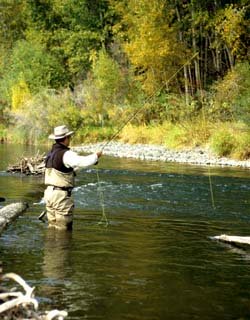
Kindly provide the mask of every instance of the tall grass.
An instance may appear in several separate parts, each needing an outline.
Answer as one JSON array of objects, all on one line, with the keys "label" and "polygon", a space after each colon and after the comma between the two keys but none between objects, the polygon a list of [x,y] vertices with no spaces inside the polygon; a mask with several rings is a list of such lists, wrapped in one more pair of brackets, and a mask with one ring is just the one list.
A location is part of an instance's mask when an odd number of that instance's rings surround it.
[{"label": "tall grass", "polygon": [[148,126],[137,126],[129,125],[125,127],[119,136],[120,141],[133,144],[138,143],[156,144],[165,146],[172,149],[195,148],[193,147],[209,148],[215,154],[219,156],[227,156],[233,158],[242,160],[250,158],[250,132],[245,124],[237,122],[217,123],[207,121],[205,122],[199,119],[201,121],[189,122],[187,121],[181,124],[173,124],[165,121],[162,125]]},{"label": "tall grass", "polygon": [[200,145],[204,145],[208,140],[210,135],[211,127],[210,129],[211,124],[202,124],[196,120],[196,122],[186,121],[180,124],[175,124],[166,121],[162,124],[155,125],[149,126],[141,125],[143,126],[135,126],[129,125],[124,128],[120,135],[120,140],[124,142],[133,143],[144,143],[164,145],[167,147],[176,149],[184,147],[195,147]]}]

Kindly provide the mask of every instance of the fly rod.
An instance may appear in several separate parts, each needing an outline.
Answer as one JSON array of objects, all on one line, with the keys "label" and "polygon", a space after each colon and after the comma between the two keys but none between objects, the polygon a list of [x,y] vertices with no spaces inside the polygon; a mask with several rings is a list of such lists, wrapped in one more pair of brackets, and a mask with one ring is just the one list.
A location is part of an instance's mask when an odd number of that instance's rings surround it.
[{"label": "fly rod", "polygon": [[[106,147],[114,140],[123,129],[125,127],[144,109],[145,104],[155,97],[156,93],[160,90],[164,88],[178,73],[198,55],[198,51],[196,53],[192,55],[192,57],[185,62],[177,71],[173,73],[165,83],[161,86],[151,95],[147,98],[140,108],[139,108],[133,113],[129,116],[125,122],[120,125],[117,130],[105,144],[101,147],[101,151],[103,152]],[[104,223],[107,228],[108,224],[108,220],[106,214],[105,215],[104,197],[102,188],[100,186],[100,180],[99,176],[98,169],[96,171],[97,175],[97,179],[99,188],[98,189],[101,203],[102,211],[102,216],[100,221],[99,224]]]},{"label": "fly rod", "polygon": [[146,99],[142,106],[129,116],[125,122],[121,124],[119,128],[117,130],[106,143],[102,146],[101,151],[102,151],[106,148],[108,144],[114,140],[123,129],[125,127],[144,109],[145,104],[151,100],[153,98],[154,98],[157,92],[165,87],[178,73],[198,55],[198,52],[197,52],[189,59],[174,73],[173,74],[169,79],[152,94]]}]

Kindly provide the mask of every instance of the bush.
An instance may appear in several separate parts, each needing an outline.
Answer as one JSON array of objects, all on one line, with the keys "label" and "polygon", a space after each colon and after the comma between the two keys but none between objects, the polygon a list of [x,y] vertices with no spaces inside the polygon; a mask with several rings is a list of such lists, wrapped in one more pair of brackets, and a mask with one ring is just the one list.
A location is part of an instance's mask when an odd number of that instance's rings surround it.
[{"label": "bush", "polygon": [[0,93],[3,98],[7,99],[9,103],[11,102],[12,92],[12,88],[19,84],[23,80],[32,94],[36,93],[45,87],[56,88],[64,84],[66,79],[63,78],[63,71],[62,67],[55,58],[46,52],[41,46],[32,44],[23,40],[17,42],[1,71],[4,76],[0,82]]},{"label": "bush", "polygon": [[0,141],[2,142],[6,140],[7,136],[7,129],[4,125],[0,124]]},{"label": "bush", "polygon": [[20,106],[18,110],[13,110],[12,115],[12,123],[15,128],[12,135],[12,140],[16,137],[21,137],[23,143],[35,143],[35,141],[47,141],[48,135],[52,132],[54,127],[60,125],[64,124],[76,132],[83,124],[83,118],[80,107],[76,105],[72,99],[72,96],[69,90],[60,91],[60,93],[53,90],[45,90],[39,94],[32,96]]},{"label": "bush", "polygon": [[112,127],[103,127],[87,126],[83,126],[78,130],[74,136],[74,144],[79,143],[92,143],[97,142],[108,141],[112,137],[116,130]]},{"label": "bush", "polygon": [[239,63],[234,69],[228,72],[226,76],[220,81],[215,84],[213,88],[215,90],[214,95],[213,102],[210,108],[210,114],[217,120],[227,121],[238,120],[242,120],[249,125],[250,123],[250,89],[249,91],[250,83],[250,66],[248,62],[243,63]]},{"label": "bush", "polygon": [[102,50],[94,60],[92,68],[92,72],[89,74],[88,79],[84,83],[84,96],[86,108],[96,115],[95,122],[100,124],[103,126],[106,121],[104,120],[108,120],[109,109],[114,107],[114,105],[118,105],[124,101],[126,97],[126,92],[128,89],[126,80],[117,62],[110,57],[106,52],[107,51]]},{"label": "bush", "polygon": [[223,130],[219,130],[212,136],[211,141],[211,147],[214,152],[219,156],[229,156],[235,148],[236,144],[236,141],[232,133]]},{"label": "bush", "polygon": [[243,133],[239,136],[237,138],[237,145],[233,154],[234,157],[240,160],[246,160],[250,158],[250,131]]}]

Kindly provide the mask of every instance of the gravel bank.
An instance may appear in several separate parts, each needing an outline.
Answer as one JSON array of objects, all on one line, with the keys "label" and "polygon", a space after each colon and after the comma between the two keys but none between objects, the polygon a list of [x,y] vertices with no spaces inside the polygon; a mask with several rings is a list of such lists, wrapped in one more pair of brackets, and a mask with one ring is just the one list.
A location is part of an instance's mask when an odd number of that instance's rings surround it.
[{"label": "gravel bank", "polygon": [[106,147],[104,143],[90,144],[79,146],[72,148],[74,150],[78,152],[90,153],[100,150],[105,146],[103,153],[105,155],[122,158],[133,158],[142,160],[184,163],[199,165],[222,166],[234,166],[239,167],[250,168],[250,160],[242,161],[238,161],[226,158],[221,158],[214,155],[208,151],[200,148],[197,148],[189,150],[184,150],[180,151],[167,149],[165,147],[157,145],[153,145],[137,144],[133,145],[120,143],[116,142],[111,142]]}]

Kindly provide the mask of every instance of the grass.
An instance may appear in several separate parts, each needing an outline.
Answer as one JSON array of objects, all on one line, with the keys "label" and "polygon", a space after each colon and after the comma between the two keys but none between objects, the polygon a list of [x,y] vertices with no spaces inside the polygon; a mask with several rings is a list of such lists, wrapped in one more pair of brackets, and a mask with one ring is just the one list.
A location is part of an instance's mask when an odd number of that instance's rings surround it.
[{"label": "grass", "polygon": [[181,124],[173,124],[169,122],[165,122],[161,125],[151,126],[134,126],[130,125],[126,126],[120,135],[120,140],[124,142],[131,143],[143,143],[164,145],[167,147],[175,149],[190,147],[190,148],[202,145],[207,142],[210,135],[210,129],[206,123],[206,127],[197,122],[184,122]]},{"label": "grass", "polygon": [[[239,122],[211,122],[205,121],[201,118],[194,121],[185,121],[181,123],[175,124],[169,122],[165,122],[160,125],[135,125],[127,124],[115,139],[121,142],[132,144],[140,143],[145,144],[150,144],[163,145],[171,149],[191,149],[197,147],[208,148],[214,152],[217,156],[224,156],[235,159],[244,160],[250,158],[250,131],[247,125]],[[112,126],[100,127],[94,126],[88,127],[86,126],[79,129],[74,136],[73,145],[80,144],[107,141],[117,132],[117,128]],[[0,138],[4,137],[5,141],[19,143],[48,143],[46,137],[36,137],[36,141],[32,140],[29,132],[23,128],[16,127],[11,130],[1,127],[0,130]]]},{"label": "grass", "polygon": [[134,126],[130,125],[126,126],[119,136],[120,141],[133,144],[137,143],[154,144],[164,145],[165,146],[172,149],[182,149],[198,147],[210,148],[217,156],[225,156],[240,160],[250,159],[250,132],[248,128],[245,124],[237,122],[219,122],[215,123],[202,121],[200,118],[199,120],[192,122],[187,121],[180,124],[173,124],[166,122],[161,125],[155,126]]}]

